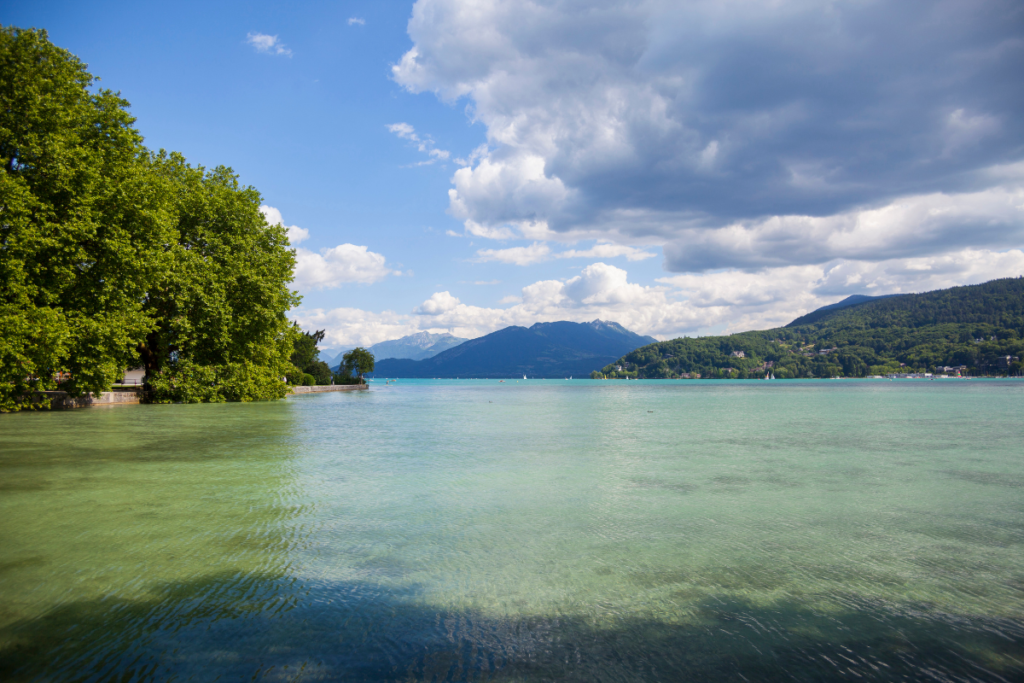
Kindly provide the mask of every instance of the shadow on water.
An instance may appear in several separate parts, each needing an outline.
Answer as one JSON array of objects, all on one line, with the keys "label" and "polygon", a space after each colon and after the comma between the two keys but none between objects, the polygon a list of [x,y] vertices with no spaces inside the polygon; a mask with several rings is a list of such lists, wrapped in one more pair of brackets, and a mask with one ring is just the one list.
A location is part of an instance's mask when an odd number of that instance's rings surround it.
[{"label": "shadow on water", "polygon": [[805,602],[781,601],[767,606],[706,594],[692,602],[685,624],[609,615],[600,622],[580,617],[492,617],[417,604],[415,592],[398,593],[369,584],[302,581],[287,576],[222,574],[191,582],[165,585],[143,600],[102,599],[68,604],[36,619],[22,621],[0,629],[0,678],[6,681],[207,680],[375,681],[384,680],[460,681],[630,681],[663,680],[729,681],[920,680],[945,681],[1010,681],[1024,678],[1024,626],[1020,620],[967,617],[937,613],[926,606],[870,602],[849,594],[844,612],[816,611]]}]

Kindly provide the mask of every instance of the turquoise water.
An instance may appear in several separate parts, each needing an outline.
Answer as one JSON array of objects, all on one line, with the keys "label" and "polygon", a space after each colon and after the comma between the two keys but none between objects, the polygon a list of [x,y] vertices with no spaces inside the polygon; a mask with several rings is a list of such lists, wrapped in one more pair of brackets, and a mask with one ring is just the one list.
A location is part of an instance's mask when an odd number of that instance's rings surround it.
[{"label": "turquoise water", "polygon": [[123,406],[0,417],[0,680],[383,680],[777,681],[861,680],[1008,681],[1024,679],[1024,381],[779,381],[773,382],[407,381],[355,393],[296,396],[277,403],[192,406]]}]

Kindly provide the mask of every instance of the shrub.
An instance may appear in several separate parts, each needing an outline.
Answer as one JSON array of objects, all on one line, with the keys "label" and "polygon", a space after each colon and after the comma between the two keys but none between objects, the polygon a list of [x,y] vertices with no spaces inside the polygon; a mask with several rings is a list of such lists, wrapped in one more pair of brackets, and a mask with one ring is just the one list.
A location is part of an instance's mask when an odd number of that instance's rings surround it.
[{"label": "shrub", "polygon": [[216,369],[211,366],[200,366],[186,360],[182,360],[163,370],[157,372],[149,378],[150,400],[155,403],[185,403],[224,402],[216,383]]},{"label": "shrub", "polygon": [[201,366],[187,360],[180,360],[168,368],[155,373],[149,380],[151,403],[216,403],[228,401],[250,402],[283,398],[288,391],[286,385],[280,381],[280,376],[270,368],[248,362],[232,363],[216,366]]}]

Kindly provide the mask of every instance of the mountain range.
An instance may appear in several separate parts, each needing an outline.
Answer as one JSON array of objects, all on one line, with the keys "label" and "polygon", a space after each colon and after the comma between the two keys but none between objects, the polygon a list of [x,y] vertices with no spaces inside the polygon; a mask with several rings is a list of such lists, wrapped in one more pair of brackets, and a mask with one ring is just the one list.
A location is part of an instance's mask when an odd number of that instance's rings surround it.
[{"label": "mountain range", "polygon": [[639,347],[656,342],[655,338],[638,335],[613,322],[595,320],[589,323],[561,322],[537,323],[530,327],[512,326],[463,343],[424,360],[386,359],[377,362],[374,376],[381,377],[427,378],[444,377],[506,378],[523,376],[538,378],[587,377],[590,372]]}]

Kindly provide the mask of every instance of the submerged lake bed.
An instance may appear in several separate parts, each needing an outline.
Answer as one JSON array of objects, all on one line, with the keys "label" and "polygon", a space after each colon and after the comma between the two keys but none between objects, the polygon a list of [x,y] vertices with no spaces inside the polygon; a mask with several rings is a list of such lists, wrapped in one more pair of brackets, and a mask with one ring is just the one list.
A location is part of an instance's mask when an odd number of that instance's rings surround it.
[{"label": "submerged lake bed", "polygon": [[0,417],[0,677],[4,680],[582,680],[1019,680],[1024,678],[1024,463],[1022,456],[1024,381],[785,381],[403,380],[390,385],[378,380],[368,392],[303,395],[272,403],[112,407]]}]

